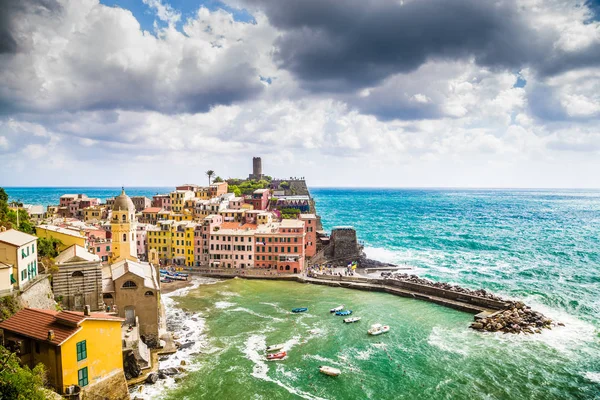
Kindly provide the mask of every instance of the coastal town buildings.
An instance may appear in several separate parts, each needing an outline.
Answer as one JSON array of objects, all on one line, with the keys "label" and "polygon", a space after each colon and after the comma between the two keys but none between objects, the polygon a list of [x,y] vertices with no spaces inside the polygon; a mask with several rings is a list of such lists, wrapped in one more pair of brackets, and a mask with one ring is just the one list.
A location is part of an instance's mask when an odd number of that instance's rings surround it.
[{"label": "coastal town buildings", "polygon": [[[22,289],[33,279],[38,275],[37,254],[37,237],[12,229],[0,231],[0,261],[3,265],[2,269],[6,278],[6,269],[10,267],[11,271],[9,278],[12,285],[17,289]],[[6,281],[0,288],[6,289]]]},{"label": "coastal town buildings", "polygon": [[123,358],[121,348],[121,325],[123,319],[102,313],[91,313],[88,308],[83,312],[45,310],[26,308],[0,323],[0,327],[4,332],[4,346],[18,355],[21,364],[32,368],[40,362],[45,365],[47,383],[59,393],[67,395],[75,393],[76,386],[82,389],[84,398],[129,399],[123,368]]},{"label": "coastal town buildings", "polygon": [[137,213],[151,206],[151,199],[148,198],[144,196],[132,196],[131,199],[135,207]]},{"label": "coastal town buildings", "polygon": [[73,245],[77,245],[84,248],[88,248],[88,240],[84,234],[78,229],[71,229],[54,225],[44,224],[35,227],[37,237],[44,238],[53,238],[60,241],[59,248],[59,252]]},{"label": "coastal town buildings", "polygon": [[89,305],[92,311],[104,311],[102,292],[102,277],[101,260],[98,255],[90,253],[86,249],[76,245],[72,245],[59,254],[55,259],[56,264],[58,271],[53,274],[52,286],[55,297],[59,298],[63,307],[68,310],[79,311],[83,311],[85,305]]}]

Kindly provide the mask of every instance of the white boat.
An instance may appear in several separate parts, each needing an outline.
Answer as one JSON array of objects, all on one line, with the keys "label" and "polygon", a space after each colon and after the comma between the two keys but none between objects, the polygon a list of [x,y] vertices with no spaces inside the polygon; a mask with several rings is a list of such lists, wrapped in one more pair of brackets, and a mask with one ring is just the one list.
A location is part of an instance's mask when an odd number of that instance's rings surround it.
[{"label": "white boat", "polygon": [[277,345],[267,346],[266,351],[269,352],[279,351],[279,350],[283,349],[284,345],[285,344],[275,344]]},{"label": "white boat", "polygon": [[379,324],[375,324],[371,326],[371,327],[368,331],[369,336],[370,335],[374,335],[374,336],[389,332],[390,328],[391,327]]},{"label": "white boat", "polygon": [[340,305],[340,306],[330,309],[330,313],[336,313],[334,312],[342,311],[344,309],[344,305]]},{"label": "white boat", "polygon": [[338,369],[333,367],[327,366],[320,366],[319,369],[320,372],[326,375],[333,376],[337,376],[341,374],[341,370]]},{"label": "white boat", "polygon": [[357,322],[361,320],[361,317],[350,317],[352,318],[347,318],[343,320],[345,324],[346,323],[352,323]]}]

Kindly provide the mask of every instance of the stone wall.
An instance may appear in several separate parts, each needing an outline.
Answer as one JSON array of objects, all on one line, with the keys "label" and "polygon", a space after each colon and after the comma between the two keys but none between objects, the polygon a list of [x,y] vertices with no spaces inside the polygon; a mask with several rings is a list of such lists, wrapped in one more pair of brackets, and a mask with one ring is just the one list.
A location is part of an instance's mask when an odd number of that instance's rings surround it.
[{"label": "stone wall", "polygon": [[[102,310],[102,273],[100,263],[95,263],[84,262],[80,263],[71,263],[58,266],[59,270],[54,276],[52,284],[55,296],[62,296],[62,304],[65,309],[76,311],[83,311],[85,305],[90,305],[92,311],[97,311]],[[74,272],[76,275],[81,274],[81,276],[73,276]]]},{"label": "stone wall", "polygon": [[36,308],[41,309],[55,310],[57,304],[54,300],[54,295],[51,288],[49,276],[39,275],[37,280],[35,281],[29,286],[22,291],[19,297],[19,301],[22,307]]},{"label": "stone wall", "polygon": [[126,400],[130,399],[127,383],[122,368],[105,379],[82,389],[82,400],[109,400]]}]

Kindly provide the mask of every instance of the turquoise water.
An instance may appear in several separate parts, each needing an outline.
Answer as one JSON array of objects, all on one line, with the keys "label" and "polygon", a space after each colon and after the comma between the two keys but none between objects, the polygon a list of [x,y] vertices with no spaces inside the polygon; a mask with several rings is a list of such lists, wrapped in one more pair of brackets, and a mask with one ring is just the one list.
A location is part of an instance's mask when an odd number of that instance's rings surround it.
[{"label": "turquoise water", "polygon": [[[337,225],[354,225],[360,238],[365,241],[367,254],[376,259],[413,265],[421,276],[448,281],[473,288],[485,288],[505,296],[522,299],[540,311],[567,325],[534,337],[474,333],[466,328],[472,316],[414,300],[401,299],[387,295],[286,283],[234,281],[205,285],[176,300],[201,322],[204,354],[191,355],[198,370],[190,374],[180,387],[155,398],[275,398],[380,399],[384,398],[581,399],[600,398],[600,191],[566,190],[478,190],[312,189],[326,230]],[[349,304],[370,319],[360,326],[345,327],[322,311],[340,303]],[[290,358],[280,363],[263,363],[260,357],[262,345],[289,340]],[[372,341],[362,333],[369,322],[387,322],[394,328],[390,334]],[[323,362],[343,366],[344,374],[334,381],[314,372]],[[296,318],[286,313],[289,308],[308,304],[310,314]],[[16,193],[27,203],[41,202],[26,199],[26,191],[7,189],[11,196]],[[50,197],[69,191],[82,192],[101,197],[88,189],[61,189]],[[165,191],[169,188],[145,189],[147,195]],[[314,327],[324,333],[305,336]]]}]

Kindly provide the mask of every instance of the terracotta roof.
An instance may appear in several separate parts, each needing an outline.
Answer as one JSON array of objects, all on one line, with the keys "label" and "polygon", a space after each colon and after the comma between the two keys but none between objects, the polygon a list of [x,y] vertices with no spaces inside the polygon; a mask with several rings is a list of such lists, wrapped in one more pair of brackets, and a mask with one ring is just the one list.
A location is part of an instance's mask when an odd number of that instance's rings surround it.
[{"label": "terracotta roof", "polygon": [[160,207],[150,207],[149,208],[145,208],[145,209],[141,211],[144,213],[157,213],[161,211],[163,209]]},{"label": "terracotta roof", "polygon": [[[113,320],[119,322],[125,321],[123,319],[100,313],[93,313],[89,316],[84,316],[82,312],[65,311],[59,312],[51,310],[45,310],[26,308],[4,321],[0,322],[0,328],[6,331],[11,332],[37,340],[44,341],[59,346],[77,332],[81,329],[79,325],[86,319],[92,319]],[[48,342],[48,330],[54,330],[54,338]]]},{"label": "terracotta roof", "polygon": [[237,229],[241,230],[252,229],[256,229],[258,225],[254,224],[241,224],[237,222],[223,222],[220,226],[221,229]]}]

